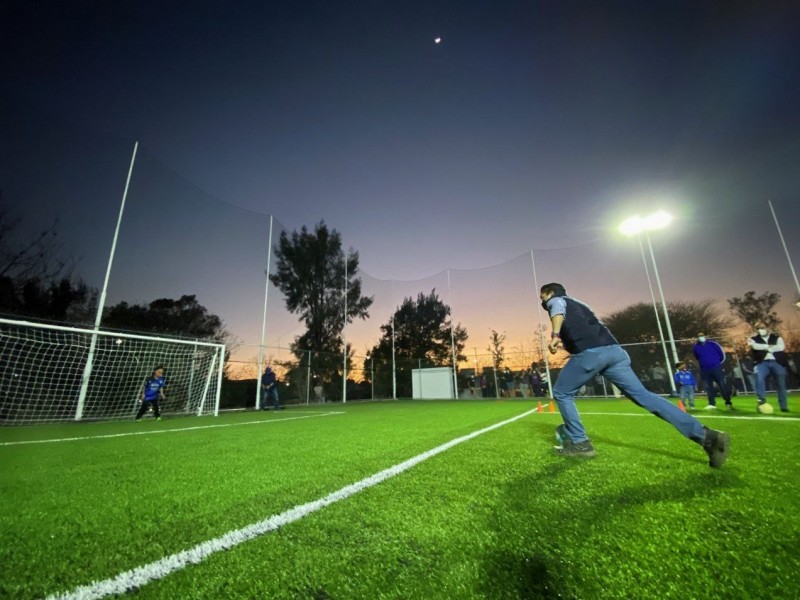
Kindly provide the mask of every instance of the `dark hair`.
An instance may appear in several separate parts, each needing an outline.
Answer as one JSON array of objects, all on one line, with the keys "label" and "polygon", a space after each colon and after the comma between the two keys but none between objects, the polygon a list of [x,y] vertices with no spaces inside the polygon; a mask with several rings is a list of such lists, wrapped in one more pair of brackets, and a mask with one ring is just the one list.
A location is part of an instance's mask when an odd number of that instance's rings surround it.
[{"label": "dark hair", "polygon": [[160,370],[164,370],[165,368],[166,367],[160,365],[153,368],[152,372],[155,373],[155,371]]},{"label": "dark hair", "polygon": [[554,296],[566,296],[567,293],[563,285],[559,283],[549,283],[542,286],[540,291],[544,293],[548,293],[552,292]]}]

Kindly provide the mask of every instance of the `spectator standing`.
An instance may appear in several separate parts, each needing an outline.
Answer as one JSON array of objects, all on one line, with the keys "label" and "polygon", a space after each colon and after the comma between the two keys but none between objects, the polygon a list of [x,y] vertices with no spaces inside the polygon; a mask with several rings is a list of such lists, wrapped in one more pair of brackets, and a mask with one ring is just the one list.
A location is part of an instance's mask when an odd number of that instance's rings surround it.
[{"label": "spectator standing", "polygon": [[701,331],[697,335],[697,342],[693,347],[693,353],[700,366],[700,374],[708,399],[707,411],[716,409],[716,398],[715,381],[718,386],[728,409],[732,410],[731,391],[726,382],[722,367],[726,357],[722,348],[717,342],[707,339],[705,332]]},{"label": "spectator standing", "polygon": [[772,374],[776,383],[779,406],[782,412],[788,412],[786,381],[786,375],[788,363],[783,339],[779,334],[770,331],[764,321],[759,321],[756,325],[757,333],[748,340],[755,366],[756,380],[756,392],[759,405],[766,403],[766,378]]},{"label": "spectator standing", "polygon": [[740,363],[744,379],[746,392],[755,392],[756,387],[755,370],[754,362],[752,356],[748,355],[741,359]]},{"label": "spectator standing", "polygon": [[678,368],[674,376],[674,380],[678,389],[681,399],[686,407],[693,410],[695,406],[694,397],[695,390],[697,383],[693,373],[688,368],[686,363],[679,363]]},{"label": "spectator standing", "polygon": [[276,376],[271,367],[267,366],[261,380],[262,393],[261,398],[261,410],[267,410],[269,401],[271,398],[274,410],[284,409],[280,404],[278,391],[277,380]]}]

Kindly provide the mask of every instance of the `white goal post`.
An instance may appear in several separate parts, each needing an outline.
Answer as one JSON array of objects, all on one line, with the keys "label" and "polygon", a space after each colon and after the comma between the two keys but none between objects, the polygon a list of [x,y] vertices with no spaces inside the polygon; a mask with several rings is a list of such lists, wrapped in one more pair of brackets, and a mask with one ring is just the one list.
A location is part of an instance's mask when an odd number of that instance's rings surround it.
[{"label": "white goal post", "polygon": [[[0,319],[0,425],[81,420],[131,419],[139,409],[145,382],[155,367],[165,367],[165,399],[160,402],[161,412],[166,415],[218,415],[225,356],[224,344],[50,325],[16,320]],[[86,364],[93,345],[92,364],[87,373]]]}]

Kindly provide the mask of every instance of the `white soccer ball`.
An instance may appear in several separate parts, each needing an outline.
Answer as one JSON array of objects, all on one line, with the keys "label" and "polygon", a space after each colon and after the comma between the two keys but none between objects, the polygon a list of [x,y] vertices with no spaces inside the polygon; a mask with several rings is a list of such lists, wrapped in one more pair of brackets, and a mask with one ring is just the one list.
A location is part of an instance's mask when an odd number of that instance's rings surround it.
[{"label": "white soccer ball", "polygon": [[774,409],[771,404],[764,402],[766,403],[759,403],[757,407],[758,412],[762,414],[769,415],[774,413]]}]

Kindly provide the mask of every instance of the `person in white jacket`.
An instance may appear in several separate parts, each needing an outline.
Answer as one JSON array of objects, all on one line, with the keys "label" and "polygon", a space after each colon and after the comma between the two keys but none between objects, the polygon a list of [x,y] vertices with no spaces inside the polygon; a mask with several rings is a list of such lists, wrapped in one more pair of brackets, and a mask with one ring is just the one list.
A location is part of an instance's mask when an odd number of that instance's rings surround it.
[{"label": "person in white jacket", "polygon": [[789,412],[787,401],[786,376],[788,363],[783,339],[777,332],[771,332],[764,321],[758,321],[756,325],[757,334],[749,338],[748,342],[755,365],[756,379],[756,393],[759,405],[766,403],[766,380],[768,376],[772,375],[776,383],[779,406],[782,412]]}]

